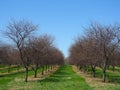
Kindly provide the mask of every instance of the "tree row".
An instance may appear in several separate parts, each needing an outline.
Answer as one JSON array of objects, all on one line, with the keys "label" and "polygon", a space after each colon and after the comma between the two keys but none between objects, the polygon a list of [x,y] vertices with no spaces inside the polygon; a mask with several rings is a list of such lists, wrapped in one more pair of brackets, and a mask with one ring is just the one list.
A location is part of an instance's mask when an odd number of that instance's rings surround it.
[{"label": "tree row", "polygon": [[[62,53],[59,49],[55,47],[54,43],[54,39],[49,35],[46,35],[48,34],[38,36],[34,33],[37,31],[38,27],[39,26],[34,25],[30,22],[23,20],[19,21],[13,21],[7,26],[7,30],[4,33],[4,35],[8,37],[10,42],[7,43],[11,43],[9,45],[7,44],[1,44],[0,47],[0,64],[6,64],[10,66],[12,65],[16,65],[20,66],[22,65],[25,69],[25,82],[29,81],[28,80],[28,74],[29,68],[33,68],[32,69],[34,72],[34,77],[37,77],[37,71],[41,66],[42,68],[42,74],[44,74],[45,67],[49,69],[50,67],[51,69],[55,66],[53,65],[62,65],[64,62],[64,57]],[[11,44],[12,42],[14,44]]]},{"label": "tree row", "polygon": [[114,71],[115,66],[120,66],[120,29],[119,25],[102,25],[97,23],[93,23],[88,27],[83,29],[85,30],[85,35],[82,37],[77,37],[75,41],[70,48],[70,52],[69,61],[70,63],[75,65],[79,67],[79,69],[84,69],[84,71],[87,71],[90,67],[93,73],[94,78],[95,77],[96,71],[96,67],[97,67],[101,68],[102,72],[102,76],[104,83],[106,79],[106,71],[109,66],[112,66]]}]

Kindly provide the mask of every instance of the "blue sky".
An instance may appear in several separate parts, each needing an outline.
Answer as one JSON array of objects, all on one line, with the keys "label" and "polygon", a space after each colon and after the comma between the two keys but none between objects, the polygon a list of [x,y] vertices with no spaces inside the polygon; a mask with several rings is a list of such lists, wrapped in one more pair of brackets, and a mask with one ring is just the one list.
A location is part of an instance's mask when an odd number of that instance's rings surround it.
[{"label": "blue sky", "polygon": [[[5,30],[5,28],[8,23],[11,19],[19,20],[24,19],[26,19],[34,23],[35,24],[39,25],[39,34],[46,33],[54,36],[55,38],[56,46],[63,52],[65,56],[68,56],[68,50],[71,45],[74,41],[75,37],[76,37],[79,35],[83,36],[83,27],[88,26],[89,26],[90,22],[92,21],[96,21],[103,24],[108,24],[115,23],[120,21],[120,0],[0,0],[0,31]],[[0,39],[5,40],[3,36],[1,35],[0,34]]]}]

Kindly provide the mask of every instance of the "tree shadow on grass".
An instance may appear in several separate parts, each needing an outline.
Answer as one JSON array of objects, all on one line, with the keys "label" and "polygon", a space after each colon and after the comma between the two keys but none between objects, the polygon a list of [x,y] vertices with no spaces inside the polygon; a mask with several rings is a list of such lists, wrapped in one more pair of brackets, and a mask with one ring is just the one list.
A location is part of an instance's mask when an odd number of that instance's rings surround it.
[{"label": "tree shadow on grass", "polygon": [[60,69],[58,70],[48,77],[42,80],[39,81],[42,82],[62,82],[66,80],[65,78],[69,76],[70,74],[70,73],[63,71]]},{"label": "tree shadow on grass", "polygon": [[42,80],[39,81],[42,82],[60,82],[60,80],[58,78],[50,77]]},{"label": "tree shadow on grass", "polygon": [[120,83],[120,76],[116,75],[118,76],[109,76],[107,77],[108,81],[108,82],[113,83]]},{"label": "tree shadow on grass", "polygon": [[19,74],[17,75],[24,73],[26,71],[18,71],[20,72],[8,73],[1,75],[0,76],[1,77],[11,76],[15,75]]},{"label": "tree shadow on grass", "polygon": [[60,82],[61,80],[62,77],[63,79],[64,75],[60,74],[62,75],[58,74],[54,74],[56,73],[53,74],[46,78],[42,80],[39,81],[42,82]]}]

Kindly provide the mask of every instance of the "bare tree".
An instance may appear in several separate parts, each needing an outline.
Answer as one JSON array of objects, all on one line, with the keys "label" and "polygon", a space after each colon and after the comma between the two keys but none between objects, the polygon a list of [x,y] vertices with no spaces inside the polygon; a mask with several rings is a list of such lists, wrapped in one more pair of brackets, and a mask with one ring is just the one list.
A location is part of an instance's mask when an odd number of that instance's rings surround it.
[{"label": "bare tree", "polygon": [[15,43],[17,48],[18,48],[20,57],[23,65],[24,65],[25,69],[26,69],[25,82],[27,82],[28,75],[28,71],[29,61],[26,56],[25,50],[24,49],[26,45],[26,41],[27,42],[29,37],[32,33],[33,32],[37,30],[37,26],[32,24],[32,23],[29,22],[24,20],[20,20],[22,21],[14,21],[10,23],[9,24],[7,27],[7,31],[5,33],[7,37],[8,35],[8,39],[9,38]]},{"label": "bare tree", "polygon": [[29,42],[27,46],[28,50],[27,49],[30,60],[31,58],[32,69],[33,69],[35,74],[34,75],[35,79],[37,76],[37,71],[40,66],[42,66],[43,70],[42,68],[42,75],[44,71],[44,66],[48,64],[47,61],[48,63],[48,58],[47,60],[48,56],[48,52],[49,48],[51,48],[53,45],[53,40],[51,36],[47,35],[41,35],[43,36],[35,37],[31,37],[31,40],[30,38]]},{"label": "bare tree", "polygon": [[[90,24],[92,25],[87,28],[84,29],[88,32],[86,32],[84,38],[80,38],[78,37],[74,44],[71,46],[70,51],[70,59],[73,64],[79,65],[85,67],[84,69],[86,69],[86,67],[91,66],[91,68],[93,72],[93,76],[95,76],[95,67],[98,66],[102,69],[103,79],[104,83],[106,79],[106,72],[107,66],[112,65],[114,69],[114,64],[115,66],[117,61],[118,63],[118,58],[120,57],[115,58],[116,55],[118,55],[119,50],[118,48],[120,44],[120,33],[119,26],[111,26],[113,25],[106,26],[98,24],[94,23],[96,24]],[[112,60],[113,58],[114,60],[114,61]]]},{"label": "bare tree", "polygon": [[99,25],[93,24],[95,25],[92,25],[91,29],[92,31],[95,35],[95,39],[97,40],[97,44],[99,47],[98,46],[99,52],[100,57],[101,55],[100,59],[101,59],[100,63],[101,61],[101,66],[103,73],[103,80],[105,83],[106,72],[106,68],[108,64],[109,66],[110,58],[114,52],[116,48],[116,46],[117,48],[120,42],[119,38],[120,36],[118,34],[120,33],[119,29],[114,27],[115,26],[105,26]]}]

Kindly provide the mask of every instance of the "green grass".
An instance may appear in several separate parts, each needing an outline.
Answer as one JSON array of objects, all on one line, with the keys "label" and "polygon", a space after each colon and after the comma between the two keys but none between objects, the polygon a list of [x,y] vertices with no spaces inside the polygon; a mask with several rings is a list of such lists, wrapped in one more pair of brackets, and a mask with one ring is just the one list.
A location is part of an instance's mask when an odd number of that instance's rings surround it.
[{"label": "green grass", "polygon": [[[106,82],[115,83],[120,83],[120,70],[119,72],[120,68],[120,67],[115,67],[115,71],[113,73],[112,67],[109,67],[109,70],[106,70]],[[96,70],[96,76],[97,78],[101,78],[102,80],[102,70],[101,69],[97,67]],[[92,72],[91,68],[89,68],[87,73],[90,74],[92,74]]]},{"label": "green grass", "polygon": [[[82,78],[78,75],[72,70],[72,67],[67,65],[68,66],[62,66],[54,73],[50,76],[45,79],[36,81],[30,81],[27,83],[24,82],[24,72],[21,72],[6,76],[2,77],[0,77],[0,90],[26,90],[30,89],[28,90],[92,90],[92,88],[86,83],[84,78]],[[29,71],[29,76],[32,75],[33,75],[33,71]],[[42,70],[39,70],[39,74],[40,72]]]},{"label": "green grass", "polygon": [[[120,72],[120,67],[116,66],[115,65],[114,71]],[[113,67],[111,66],[109,66],[109,69],[107,69],[113,71]]]},{"label": "green grass", "polygon": [[[0,69],[0,74],[8,73],[8,65],[7,67]],[[18,66],[11,66],[10,68],[10,72],[18,71]],[[21,67],[20,65],[19,70],[23,69],[22,65]]]},{"label": "green grass", "polygon": [[[96,85],[92,87],[90,83],[86,83],[85,79],[81,76],[77,74],[72,70],[72,66],[68,65],[63,65],[65,66],[62,66],[55,72],[51,75],[42,80],[40,80],[28,81],[28,83],[24,82],[25,71],[17,71],[17,67],[13,67],[11,68],[11,72],[9,74],[1,75],[0,78],[0,90],[32,90],[120,90],[120,84],[119,86],[120,80],[120,72],[116,71],[119,70],[119,67],[116,68],[118,69],[114,72],[110,71],[112,70],[107,70],[107,81],[110,83],[105,83],[105,84],[99,81],[97,81],[102,83],[95,84],[96,83],[98,83],[94,80],[90,82],[93,83]],[[102,70],[98,68],[97,67],[96,73],[96,77],[98,78],[102,78]],[[33,77],[34,73],[32,70],[29,70],[29,77]],[[41,67],[38,71],[38,77],[41,73]],[[5,69],[1,69],[3,70],[2,73],[7,72],[6,67]],[[91,72],[90,68],[88,73],[92,73]],[[22,67],[19,69],[21,70],[24,68]]]},{"label": "green grass", "polygon": [[[118,84],[116,83],[120,83],[120,72],[116,71],[113,72],[112,70],[106,70],[106,82]],[[100,69],[96,69],[96,77],[102,78],[102,70]],[[117,67],[117,69],[118,69],[118,68]]]},{"label": "green grass", "polygon": [[[86,83],[84,78],[82,78],[73,71],[71,66],[61,66],[63,67],[59,67],[61,68],[54,73],[54,74],[47,78],[41,81],[39,82],[41,82],[41,86],[40,89],[45,90],[92,90],[90,86]],[[46,86],[47,84],[47,88]]]},{"label": "green grass", "polygon": [[93,76],[91,74],[91,69],[90,67],[87,73],[84,73],[80,74],[82,77],[87,78],[85,79],[89,81],[87,82],[92,88],[93,86],[93,90],[120,90],[120,72],[116,71],[119,70],[120,68],[120,67],[117,67],[117,70],[116,69],[114,73],[112,70],[112,69],[107,70],[106,77],[106,82],[104,82],[106,83],[102,82],[102,70],[101,69],[97,67],[96,70],[96,76],[94,79]]}]

